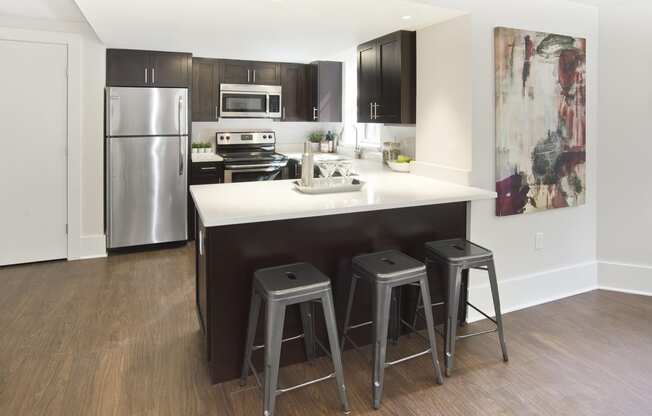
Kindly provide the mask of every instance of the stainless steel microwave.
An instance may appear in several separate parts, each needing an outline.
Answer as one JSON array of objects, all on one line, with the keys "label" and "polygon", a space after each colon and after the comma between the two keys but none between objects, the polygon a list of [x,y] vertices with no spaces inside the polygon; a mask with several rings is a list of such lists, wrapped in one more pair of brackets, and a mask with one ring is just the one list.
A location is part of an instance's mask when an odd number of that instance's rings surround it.
[{"label": "stainless steel microwave", "polygon": [[220,84],[220,117],[231,118],[281,118],[281,86],[241,84]]}]

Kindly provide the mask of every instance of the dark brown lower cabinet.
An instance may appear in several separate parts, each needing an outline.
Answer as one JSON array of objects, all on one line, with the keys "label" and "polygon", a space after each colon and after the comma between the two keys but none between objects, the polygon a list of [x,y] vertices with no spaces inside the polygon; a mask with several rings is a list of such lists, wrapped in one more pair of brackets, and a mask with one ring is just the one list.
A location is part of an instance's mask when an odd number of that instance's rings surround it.
[{"label": "dark brown lower cabinet", "polygon": [[[222,162],[193,162],[191,166],[189,181],[189,185],[219,184],[223,182],[224,169]],[[193,241],[196,237],[195,233],[196,229],[196,209],[189,191],[188,196],[188,239]]]}]

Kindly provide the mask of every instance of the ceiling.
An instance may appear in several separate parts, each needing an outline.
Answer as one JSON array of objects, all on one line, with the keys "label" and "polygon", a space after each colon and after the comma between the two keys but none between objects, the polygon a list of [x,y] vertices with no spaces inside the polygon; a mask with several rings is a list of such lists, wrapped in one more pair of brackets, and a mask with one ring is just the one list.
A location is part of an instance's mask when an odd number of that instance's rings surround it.
[{"label": "ceiling", "polygon": [[192,52],[196,56],[265,60],[305,62],[316,59],[328,59],[362,42],[399,29],[417,29],[461,15],[460,11],[438,8],[414,0],[180,0],[75,0],[88,21],[103,42],[109,47],[180,51]]},{"label": "ceiling", "polygon": [[84,17],[78,7],[74,0],[0,0],[0,15],[13,16],[25,18],[44,19],[72,22],[84,22]]}]

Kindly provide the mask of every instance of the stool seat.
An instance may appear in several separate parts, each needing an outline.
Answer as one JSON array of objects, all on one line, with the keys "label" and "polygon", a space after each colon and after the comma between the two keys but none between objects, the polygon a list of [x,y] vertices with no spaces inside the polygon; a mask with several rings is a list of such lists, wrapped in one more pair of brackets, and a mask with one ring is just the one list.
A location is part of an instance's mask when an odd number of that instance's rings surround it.
[{"label": "stool seat", "polygon": [[454,264],[478,262],[487,261],[491,259],[493,255],[491,251],[464,239],[448,239],[450,240],[433,241],[425,244],[425,248],[427,255],[439,258],[450,264]]},{"label": "stool seat", "polygon": [[310,263],[295,263],[292,264],[255,270],[254,277],[255,284],[266,297],[278,300],[326,290],[330,288],[330,279]]},{"label": "stool seat", "polygon": [[421,262],[396,250],[389,250],[374,253],[359,255],[353,258],[353,272],[359,276],[373,281],[378,280],[383,281],[408,279],[419,276],[426,271],[425,265]]}]

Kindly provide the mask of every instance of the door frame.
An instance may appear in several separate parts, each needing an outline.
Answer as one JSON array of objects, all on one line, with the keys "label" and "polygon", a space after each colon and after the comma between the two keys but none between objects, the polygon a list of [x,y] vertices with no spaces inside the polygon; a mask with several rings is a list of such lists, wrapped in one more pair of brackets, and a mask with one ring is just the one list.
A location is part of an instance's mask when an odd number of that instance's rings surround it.
[{"label": "door frame", "polygon": [[35,30],[29,30],[0,27],[0,40],[65,45],[67,50],[67,181],[67,260],[78,259],[82,257],[81,244],[81,129],[82,120],[81,107],[81,35],[74,33],[54,32]]}]

